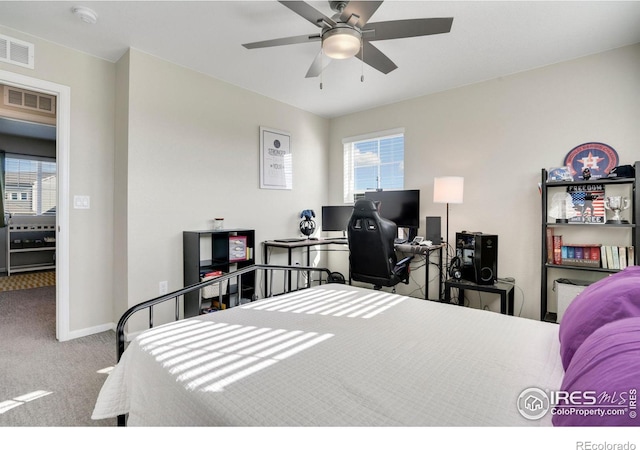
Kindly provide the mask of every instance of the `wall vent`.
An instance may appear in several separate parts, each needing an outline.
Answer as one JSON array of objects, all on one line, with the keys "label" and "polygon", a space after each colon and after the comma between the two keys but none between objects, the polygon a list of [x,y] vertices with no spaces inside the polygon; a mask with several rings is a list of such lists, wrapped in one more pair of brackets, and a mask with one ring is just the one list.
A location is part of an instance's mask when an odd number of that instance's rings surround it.
[{"label": "wall vent", "polygon": [[55,96],[48,95],[25,90],[13,87],[5,86],[4,89],[4,104],[8,106],[17,107],[48,114],[55,115],[56,113]]},{"label": "wall vent", "polygon": [[0,62],[4,62],[32,69],[34,69],[34,44],[23,41],[4,35],[0,35]]}]

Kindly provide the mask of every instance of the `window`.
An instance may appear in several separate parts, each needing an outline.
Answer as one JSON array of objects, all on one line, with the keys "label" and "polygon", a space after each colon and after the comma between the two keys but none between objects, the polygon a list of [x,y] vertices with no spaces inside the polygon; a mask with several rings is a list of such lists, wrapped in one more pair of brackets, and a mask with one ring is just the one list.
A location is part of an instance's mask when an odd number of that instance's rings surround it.
[{"label": "window", "polygon": [[353,203],[355,198],[366,191],[378,189],[388,190],[404,188],[404,129],[398,129],[367,135],[343,139],[344,151],[344,203]]},{"label": "window", "polygon": [[55,214],[57,199],[57,169],[55,159],[34,157],[21,155],[7,155],[5,159],[5,183],[6,197],[5,211],[15,215],[34,215]]}]

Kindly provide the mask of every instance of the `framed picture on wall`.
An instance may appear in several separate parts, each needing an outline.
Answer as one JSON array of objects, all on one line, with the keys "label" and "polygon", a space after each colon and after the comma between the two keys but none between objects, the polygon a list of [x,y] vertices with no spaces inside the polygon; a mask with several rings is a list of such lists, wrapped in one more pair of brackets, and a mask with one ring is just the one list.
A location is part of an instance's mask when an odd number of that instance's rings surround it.
[{"label": "framed picture on wall", "polygon": [[292,163],[291,140],[290,133],[284,131],[272,129],[264,127],[260,127],[260,188],[265,189],[292,189]]}]

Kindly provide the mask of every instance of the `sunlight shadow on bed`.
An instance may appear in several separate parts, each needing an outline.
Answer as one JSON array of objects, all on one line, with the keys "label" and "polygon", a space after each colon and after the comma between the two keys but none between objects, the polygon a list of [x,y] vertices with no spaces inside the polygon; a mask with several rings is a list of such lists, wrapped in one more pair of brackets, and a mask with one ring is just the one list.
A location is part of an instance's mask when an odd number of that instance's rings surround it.
[{"label": "sunlight shadow on bed", "polygon": [[[230,384],[275,364],[280,361],[319,344],[333,336],[333,334],[277,328],[249,326],[196,319],[178,322],[150,330],[140,337],[138,344],[166,369],[173,376],[189,390],[220,391]],[[379,291],[373,291],[364,295],[357,295],[352,292],[317,292],[308,290],[244,305],[237,308],[269,312],[315,315],[328,315],[337,317],[369,319],[380,314],[405,300],[402,296]]]},{"label": "sunlight shadow on bed", "polygon": [[292,297],[268,299],[257,303],[243,305],[241,309],[250,309],[283,312],[328,315],[337,316],[371,318],[402,302],[406,299],[397,295],[373,290],[369,295],[359,296],[352,292],[335,292],[328,295],[327,292],[304,291]]},{"label": "sunlight shadow on bed", "polygon": [[272,329],[263,327],[245,326],[194,320],[187,320],[178,323],[152,330],[139,339],[139,345],[165,367],[172,376],[189,390],[220,391],[226,386],[331,338],[333,334],[322,334],[297,330]]}]

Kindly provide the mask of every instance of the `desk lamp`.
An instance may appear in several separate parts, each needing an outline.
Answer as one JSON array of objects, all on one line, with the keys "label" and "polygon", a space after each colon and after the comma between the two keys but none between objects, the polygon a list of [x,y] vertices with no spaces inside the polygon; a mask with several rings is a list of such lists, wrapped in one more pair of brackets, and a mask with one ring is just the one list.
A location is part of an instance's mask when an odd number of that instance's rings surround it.
[{"label": "desk lamp", "polygon": [[449,204],[459,204],[463,203],[463,191],[464,177],[446,176],[444,177],[436,177],[434,180],[434,195],[433,199],[434,203],[446,203],[447,207],[446,226],[446,242],[449,247]]}]

